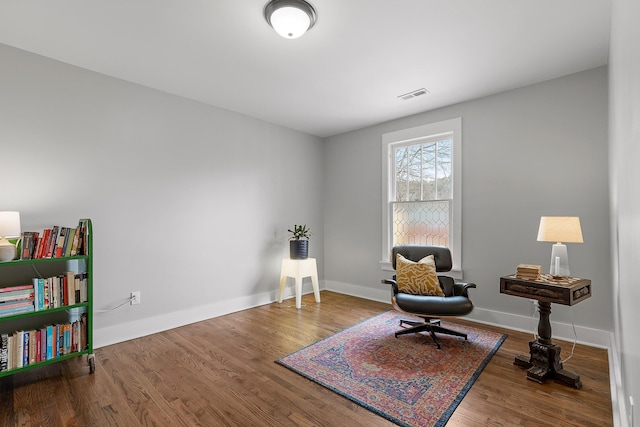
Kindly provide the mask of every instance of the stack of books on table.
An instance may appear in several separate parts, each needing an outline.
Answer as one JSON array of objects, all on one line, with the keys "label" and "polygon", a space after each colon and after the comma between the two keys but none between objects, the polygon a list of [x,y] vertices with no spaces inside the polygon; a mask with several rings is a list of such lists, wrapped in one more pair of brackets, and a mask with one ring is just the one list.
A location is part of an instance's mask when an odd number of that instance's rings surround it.
[{"label": "stack of books on table", "polygon": [[34,287],[31,285],[23,285],[19,286],[0,288],[0,317],[10,316],[34,311]]},{"label": "stack of books on table", "polygon": [[517,268],[516,274],[516,278],[522,279],[533,280],[537,280],[540,278],[541,270],[541,266],[537,265],[525,264],[520,264]]}]

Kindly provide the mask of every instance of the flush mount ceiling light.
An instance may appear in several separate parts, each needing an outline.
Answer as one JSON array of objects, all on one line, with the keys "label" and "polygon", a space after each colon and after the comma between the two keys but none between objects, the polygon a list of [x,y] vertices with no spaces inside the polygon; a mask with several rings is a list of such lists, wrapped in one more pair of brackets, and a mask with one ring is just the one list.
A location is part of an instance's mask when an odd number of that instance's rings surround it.
[{"label": "flush mount ceiling light", "polygon": [[280,36],[290,39],[294,39],[300,37],[314,25],[316,21],[316,12],[313,6],[309,3],[303,0],[272,0],[265,5],[264,12],[265,19],[274,29]]}]

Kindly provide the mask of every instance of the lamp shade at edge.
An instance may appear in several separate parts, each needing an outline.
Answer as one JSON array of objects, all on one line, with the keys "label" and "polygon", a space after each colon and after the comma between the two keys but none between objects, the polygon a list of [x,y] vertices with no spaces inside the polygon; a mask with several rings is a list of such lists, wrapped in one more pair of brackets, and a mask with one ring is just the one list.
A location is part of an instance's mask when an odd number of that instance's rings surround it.
[{"label": "lamp shade at edge", "polygon": [[541,218],[537,237],[537,241],[572,243],[583,243],[583,239],[579,217],[559,217],[543,216]]}]

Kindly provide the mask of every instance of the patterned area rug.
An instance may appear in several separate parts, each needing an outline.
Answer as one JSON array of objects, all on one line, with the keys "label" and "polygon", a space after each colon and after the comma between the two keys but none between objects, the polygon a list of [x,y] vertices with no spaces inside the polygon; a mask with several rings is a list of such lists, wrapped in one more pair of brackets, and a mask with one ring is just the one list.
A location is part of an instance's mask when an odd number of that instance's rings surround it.
[{"label": "patterned area rug", "polygon": [[439,351],[428,334],[411,334],[395,338],[393,333],[399,329],[399,319],[411,319],[394,311],[389,311],[355,325],[280,359],[276,362],[326,387],[385,418],[401,426],[444,426],[479,375],[507,336],[468,326],[447,324],[443,320],[442,325],[468,334],[468,342],[462,338],[437,334],[443,348]]}]

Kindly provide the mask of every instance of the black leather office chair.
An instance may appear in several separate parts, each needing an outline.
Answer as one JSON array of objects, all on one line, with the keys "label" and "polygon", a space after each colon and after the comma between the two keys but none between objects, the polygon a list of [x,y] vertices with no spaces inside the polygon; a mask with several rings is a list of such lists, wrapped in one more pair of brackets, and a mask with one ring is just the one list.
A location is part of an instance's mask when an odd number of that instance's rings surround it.
[{"label": "black leather office chair", "polygon": [[[393,293],[392,298],[392,305],[396,310],[423,318],[424,322],[418,322],[401,319],[400,326],[408,325],[410,327],[402,329],[395,333],[396,337],[406,334],[422,332],[428,332],[440,350],[441,346],[435,333],[442,333],[467,338],[466,334],[440,326],[440,317],[457,317],[469,314],[473,309],[473,304],[468,296],[468,288],[476,288],[475,283],[469,283],[455,282],[453,278],[446,276],[438,275],[439,284],[445,296],[418,295],[400,292],[395,274],[392,279],[382,280],[382,283],[391,285]],[[452,267],[452,257],[449,249],[445,247],[404,245],[393,247],[391,257],[393,267],[396,271],[397,253],[410,261],[417,262],[429,255],[433,255],[437,272],[443,272],[450,271]]]}]

